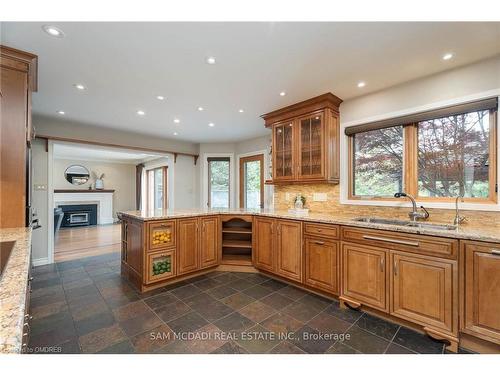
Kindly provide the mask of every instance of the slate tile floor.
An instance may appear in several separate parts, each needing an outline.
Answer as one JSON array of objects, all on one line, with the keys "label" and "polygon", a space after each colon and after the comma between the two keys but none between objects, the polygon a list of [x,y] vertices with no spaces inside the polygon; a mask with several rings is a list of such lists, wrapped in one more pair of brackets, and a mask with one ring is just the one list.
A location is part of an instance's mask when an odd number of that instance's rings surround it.
[{"label": "slate tile floor", "polygon": [[[400,354],[423,353],[444,353],[444,345],[425,336],[408,329],[355,310],[340,310],[338,301],[331,301],[258,274],[215,272],[144,294],[139,293],[120,277],[120,263],[118,253],[64,262],[35,268],[31,303],[33,316],[29,352],[34,353],[260,353],[383,353]],[[333,334],[350,334],[342,341]],[[177,337],[174,332],[184,334]]]}]

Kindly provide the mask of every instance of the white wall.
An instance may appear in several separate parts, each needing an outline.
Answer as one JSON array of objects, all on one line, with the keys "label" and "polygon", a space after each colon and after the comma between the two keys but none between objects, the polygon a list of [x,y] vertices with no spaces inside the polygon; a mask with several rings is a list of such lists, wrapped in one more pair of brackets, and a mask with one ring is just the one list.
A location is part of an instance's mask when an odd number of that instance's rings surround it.
[{"label": "white wall", "polygon": [[[114,189],[113,200],[113,216],[116,220],[116,212],[121,211],[135,210],[135,175],[136,171],[135,164],[113,163],[99,161],[95,161],[71,159],[54,159],[53,168],[53,189],[74,189],[85,190],[95,183],[94,174],[105,174],[103,179],[105,189]],[[70,183],[65,179],[64,172],[70,165],[81,165],[85,167],[89,170],[91,177],[86,184],[79,185],[74,185]]]},{"label": "white wall", "polygon": [[[32,255],[35,265],[47,263],[48,259],[47,245],[49,225],[48,220],[48,193],[47,189],[48,183],[48,154],[45,150],[45,142],[40,140],[34,140],[32,143],[32,185],[33,192],[32,197],[32,207],[36,210],[41,228],[34,230],[32,237]],[[42,185],[46,187],[45,190],[34,190],[33,185]]]}]

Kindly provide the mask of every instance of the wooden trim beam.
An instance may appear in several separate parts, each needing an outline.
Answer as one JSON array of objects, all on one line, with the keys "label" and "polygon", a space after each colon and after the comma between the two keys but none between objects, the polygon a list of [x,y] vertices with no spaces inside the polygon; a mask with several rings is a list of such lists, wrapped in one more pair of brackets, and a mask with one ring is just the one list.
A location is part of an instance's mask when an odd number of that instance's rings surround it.
[{"label": "wooden trim beam", "polygon": [[62,137],[44,135],[36,134],[36,139],[44,139],[48,145],[48,140],[56,141],[74,143],[86,144],[107,147],[122,148],[139,151],[160,153],[164,154],[166,153],[174,155],[174,163],[176,160],[178,155],[189,156],[193,157],[195,166],[199,155],[197,154],[165,150],[143,147],[109,143],[94,141]]}]

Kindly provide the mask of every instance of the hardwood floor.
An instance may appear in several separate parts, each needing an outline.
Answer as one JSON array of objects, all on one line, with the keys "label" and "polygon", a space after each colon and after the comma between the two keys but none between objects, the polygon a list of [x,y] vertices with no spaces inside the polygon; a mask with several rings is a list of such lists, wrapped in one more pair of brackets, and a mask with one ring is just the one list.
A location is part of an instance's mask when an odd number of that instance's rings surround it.
[{"label": "hardwood floor", "polygon": [[121,235],[120,224],[109,225],[69,228],[61,228],[57,233],[55,237],[54,256],[55,262],[59,262],[112,253],[120,252],[120,247]]}]

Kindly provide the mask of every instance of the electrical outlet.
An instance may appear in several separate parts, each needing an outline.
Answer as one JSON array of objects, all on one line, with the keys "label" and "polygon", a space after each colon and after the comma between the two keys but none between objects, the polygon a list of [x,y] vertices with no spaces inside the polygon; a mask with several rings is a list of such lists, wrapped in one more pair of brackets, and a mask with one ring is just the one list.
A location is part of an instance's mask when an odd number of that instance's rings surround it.
[{"label": "electrical outlet", "polygon": [[39,191],[43,191],[47,190],[47,186],[44,184],[34,184],[34,190]]},{"label": "electrical outlet", "polygon": [[327,201],[327,193],[313,193],[313,201],[319,202],[323,202]]},{"label": "electrical outlet", "polygon": [[285,195],[285,200],[288,201],[291,199],[291,194],[287,192]]}]

